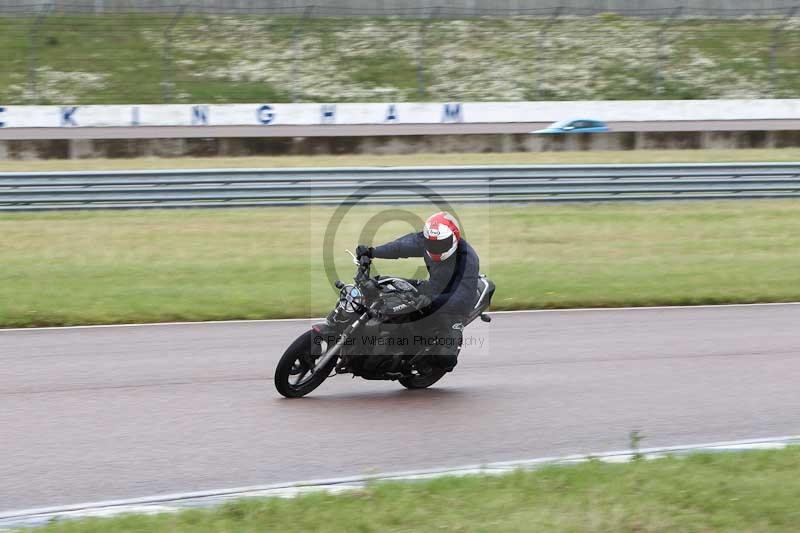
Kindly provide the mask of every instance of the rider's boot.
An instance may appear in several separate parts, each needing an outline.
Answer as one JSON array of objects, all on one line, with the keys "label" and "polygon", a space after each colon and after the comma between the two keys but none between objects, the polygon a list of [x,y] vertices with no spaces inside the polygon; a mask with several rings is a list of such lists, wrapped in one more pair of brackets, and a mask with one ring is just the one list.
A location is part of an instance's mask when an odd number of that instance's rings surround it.
[{"label": "rider's boot", "polygon": [[439,367],[447,372],[451,372],[456,366],[458,361],[458,357],[463,341],[463,326],[461,322],[448,321],[443,331],[444,344],[440,346],[436,358]]}]

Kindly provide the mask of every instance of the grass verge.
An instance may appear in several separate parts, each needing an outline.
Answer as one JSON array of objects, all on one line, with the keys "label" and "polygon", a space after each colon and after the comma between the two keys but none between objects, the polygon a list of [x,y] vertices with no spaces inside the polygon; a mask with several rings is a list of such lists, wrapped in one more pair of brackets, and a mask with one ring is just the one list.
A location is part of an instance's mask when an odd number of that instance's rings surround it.
[{"label": "grass verge", "polygon": [[800,148],[781,148],[780,149],[680,150],[594,151],[570,152],[435,154],[378,155],[288,156],[209,158],[150,158],[120,159],[0,161],[0,172],[115,170],[182,168],[277,168],[290,167],[459,165],[544,164],[614,164],[744,162],[800,162]]},{"label": "grass verge", "polygon": [[[335,211],[331,208],[20,213],[0,215],[0,326],[10,327],[188,320],[322,316],[332,307],[335,295],[325,273],[322,255],[324,238]],[[800,298],[800,201],[775,200],[644,204],[454,206],[468,237],[481,256],[482,268],[498,285],[493,309],[562,308],[792,301]],[[379,243],[412,230],[407,222],[389,221],[396,212],[378,207],[355,207],[343,218],[337,235],[331,240],[336,278],[351,279],[353,267],[344,251],[360,241]],[[423,276],[418,258],[376,264],[383,274]],[[431,208],[409,208],[410,213],[423,219]],[[365,227],[378,231],[372,240],[364,231]]]},{"label": "grass verge", "polygon": [[605,464],[597,461],[571,466],[553,466],[532,472],[518,471],[509,475],[442,478],[424,482],[375,484],[361,491],[340,495],[316,494],[290,499],[262,499],[242,500],[208,510],[191,510],[177,514],[148,516],[132,515],[111,519],[91,519],[57,523],[41,529],[46,532],[70,533],[159,531],[182,532],[240,531],[244,532],[425,531],[444,530],[478,532],[508,531],[609,532],[727,532],[754,531],[795,532],[800,521],[800,477],[796,475],[800,464],[800,446],[782,450],[692,455],[684,458],[668,458],[624,464]]}]

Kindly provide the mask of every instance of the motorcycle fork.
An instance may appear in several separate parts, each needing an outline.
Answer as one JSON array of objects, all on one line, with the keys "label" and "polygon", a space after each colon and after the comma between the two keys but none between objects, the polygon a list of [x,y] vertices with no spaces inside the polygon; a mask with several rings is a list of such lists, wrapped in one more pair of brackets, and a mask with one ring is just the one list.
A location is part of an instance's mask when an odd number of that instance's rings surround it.
[{"label": "motorcycle fork", "polygon": [[317,369],[325,368],[332,358],[336,356],[353,333],[363,324],[369,319],[369,311],[366,311],[355,321],[344,330],[336,344],[328,349],[320,358],[311,373],[316,373]]}]

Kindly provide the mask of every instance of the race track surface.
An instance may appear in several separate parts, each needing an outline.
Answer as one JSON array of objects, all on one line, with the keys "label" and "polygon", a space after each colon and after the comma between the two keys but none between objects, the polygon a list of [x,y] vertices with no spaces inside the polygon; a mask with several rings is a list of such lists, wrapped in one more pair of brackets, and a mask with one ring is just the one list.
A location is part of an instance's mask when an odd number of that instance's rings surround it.
[{"label": "race track surface", "polygon": [[467,347],[457,369],[432,390],[408,392],[395,383],[332,378],[307,399],[284,400],[272,389],[272,371],[284,348],[306,327],[303,321],[202,324],[0,332],[0,511],[61,504],[419,468],[444,466],[629,448],[628,432],[638,428],[646,437],[643,446],[675,445],[800,433],[800,305],[495,314],[493,323],[472,325],[465,333],[485,345]]}]

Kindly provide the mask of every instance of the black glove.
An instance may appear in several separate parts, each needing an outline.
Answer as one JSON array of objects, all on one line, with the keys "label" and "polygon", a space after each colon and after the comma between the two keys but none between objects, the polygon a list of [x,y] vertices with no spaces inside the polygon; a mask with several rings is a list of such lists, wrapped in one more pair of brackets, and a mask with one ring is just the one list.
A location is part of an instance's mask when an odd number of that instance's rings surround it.
[{"label": "black glove", "polygon": [[359,244],[356,249],[356,257],[359,259],[363,257],[367,257],[372,258],[374,249],[375,248],[364,245]]}]

